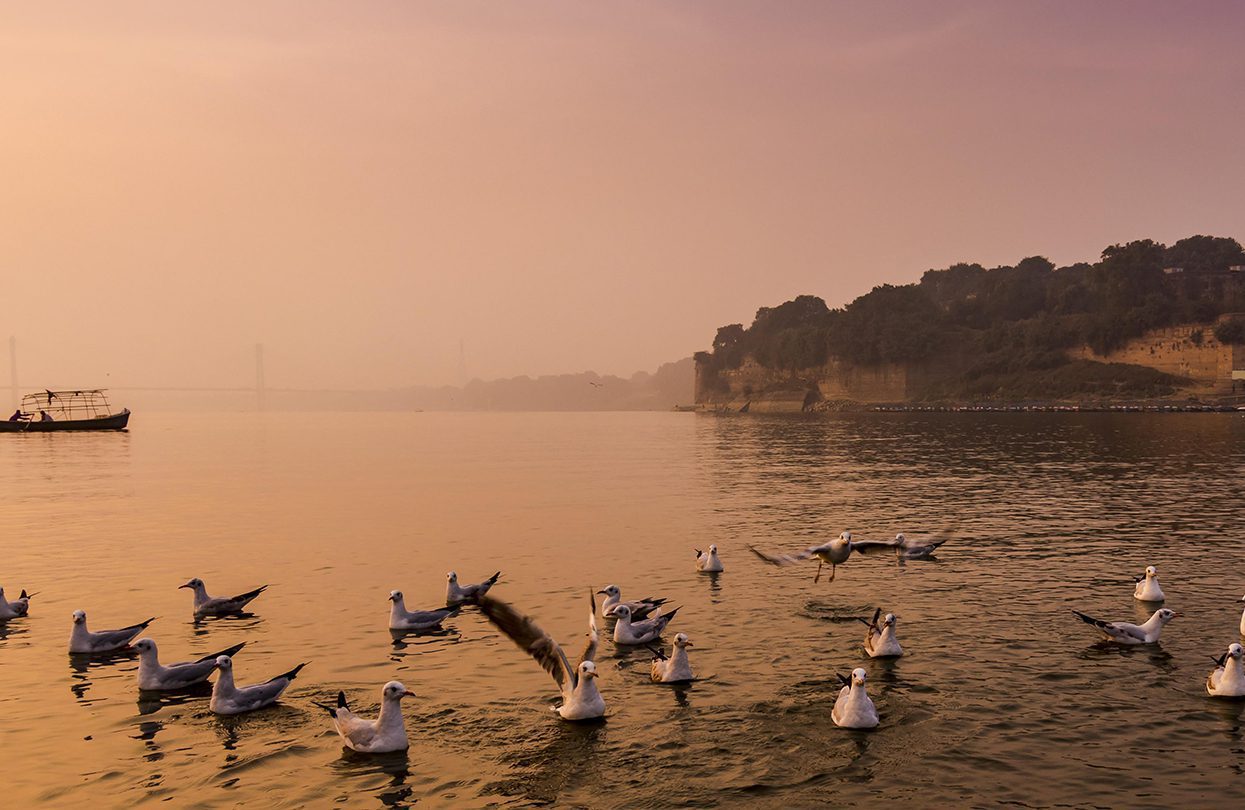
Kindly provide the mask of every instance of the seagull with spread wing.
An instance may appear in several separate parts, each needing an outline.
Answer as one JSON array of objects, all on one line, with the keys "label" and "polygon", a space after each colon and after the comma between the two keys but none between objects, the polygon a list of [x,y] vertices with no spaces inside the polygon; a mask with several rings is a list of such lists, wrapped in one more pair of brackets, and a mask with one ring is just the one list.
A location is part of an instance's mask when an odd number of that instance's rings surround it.
[{"label": "seagull with spread wing", "polygon": [[604,716],[606,705],[594,682],[598,676],[594,660],[599,642],[595,598],[590,591],[590,607],[588,641],[578,664],[573,668],[559,644],[529,617],[522,614],[506,602],[485,595],[479,597],[478,606],[485,616],[518,646],[537,661],[553,678],[561,690],[563,703],[555,709],[563,719],[573,721],[597,719]]}]

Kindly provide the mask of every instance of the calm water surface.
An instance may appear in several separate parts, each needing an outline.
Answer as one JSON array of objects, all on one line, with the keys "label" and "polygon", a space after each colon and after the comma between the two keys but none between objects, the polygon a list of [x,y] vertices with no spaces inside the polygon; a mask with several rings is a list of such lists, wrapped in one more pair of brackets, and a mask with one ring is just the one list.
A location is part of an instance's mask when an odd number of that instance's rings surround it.
[{"label": "calm water surface", "polygon": [[[38,591],[30,617],[0,625],[0,774],[6,805],[341,806],[590,806],[597,807],[869,805],[899,799],[921,806],[1238,806],[1245,797],[1245,705],[1204,696],[1209,659],[1235,640],[1245,579],[1245,420],[1232,415],[1060,414],[881,414],[796,418],[720,418],[690,414],[418,414],[138,415],[129,434],[0,436],[0,585]],[[495,594],[513,602],[568,644],[582,641],[586,592],[614,581],[630,596],[665,595],[684,607],[673,626],[691,635],[700,682],[680,690],[648,683],[649,654],[602,645],[599,667],[611,715],[600,725],[566,725],[550,712],[554,682],[472,610],[447,623],[448,635],[394,638],[386,628],[389,590],[402,589],[411,608],[439,605],[449,569],[471,582],[502,569]],[[81,607],[99,630],[160,616],[149,630],[166,660],[186,660],[247,640],[234,665],[240,682],[258,681],[310,661],[279,707],[223,721],[209,712],[205,695],[139,702],[132,656],[81,664],[65,654],[71,612]],[[749,554],[748,542],[781,551],[825,541],[846,527],[866,538],[947,528],[959,533],[933,563],[853,558],[833,583],[812,583],[815,564],[775,569]],[[345,751],[316,702],[344,689],[358,707],[374,709],[381,683],[397,677],[420,696],[407,704],[410,754],[368,759]],[[1155,648],[1107,649],[1068,612],[1072,606],[1111,619],[1142,617],[1129,575],[1158,564],[1170,607],[1182,611]],[[829,721],[838,670],[866,668],[883,723],[875,732],[840,731]],[[189,593],[175,586],[197,575],[217,594],[271,584],[249,618],[191,623]],[[896,613],[907,656],[889,664],[864,658],[856,621],[878,606]],[[718,543],[728,571],[717,578],[694,573],[692,547]]]}]

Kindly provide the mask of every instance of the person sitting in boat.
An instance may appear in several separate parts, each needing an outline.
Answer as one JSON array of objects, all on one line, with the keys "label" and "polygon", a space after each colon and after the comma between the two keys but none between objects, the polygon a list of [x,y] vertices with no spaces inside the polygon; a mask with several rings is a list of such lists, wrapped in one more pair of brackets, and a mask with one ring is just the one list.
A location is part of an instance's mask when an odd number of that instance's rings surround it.
[{"label": "person sitting in boat", "polygon": [[29,419],[30,415],[23,412],[19,407],[9,419],[10,422],[25,421]]},{"label": "person sitting in boat", "polygon": [[50,422],[54,421],[53,417],[45,410],[40,410],[40,421],[45,422]]}]

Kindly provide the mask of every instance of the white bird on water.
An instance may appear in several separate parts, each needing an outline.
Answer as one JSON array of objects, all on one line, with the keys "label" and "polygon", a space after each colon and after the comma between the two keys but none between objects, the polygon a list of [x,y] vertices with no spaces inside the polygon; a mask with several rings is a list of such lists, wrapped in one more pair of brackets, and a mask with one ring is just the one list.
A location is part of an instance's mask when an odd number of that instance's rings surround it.
[{"label": "white bird on water", "polygon": [[457,605],[428,611],[408,611],[404,604],[404,596],[401,591],[392,590],[388,599],[392,602],[388,629],[398,631],[416,631],[437,629],[445,619],[455,616],[460,612],[461,608]]},{"label": "white bird on water", "polygon": [[710,545],[707,552],[703,552],[699,549],[695,549],[697,570],[703,573],[720,573],[724,571],[724,567],[718,555],[718,550],[716,545]]},{"label": "white bird on water", "polygon": [[1206,684],[1207,691],[1211,696],[1226,697],[1240,697],[1245,696],[1245,671],[1242,666],[1243,649],[1241,644],[1234,643],[1228,646],[1227,652],[1215,660],[1217,667],[1209,674]]},{"label": "white bird on water", "polygon": [[1083,621],[1099,629],[1107,640],[1126,645],[1150,644],[1158,642],[1163,626],[1173,618],[1181,614],[1166,608],[1160,608],[1146,622],[1140,625],[1124,622],[1107,622],[1093,618],[1076,610],[1071,611]]},{"label": "white bird on water", "polygon": [[452,571],[447,573],[447,591],[446,602],[447,606],[452,606],[475,602],[480,597],[485,595],[498,580],[501,575],[500,570],[482,583],[466,585],[459,585],[456,572]]},{"label": "white bird on water", "polygon": [[874,704],[868,695],[865,686],[867,674],[863,668],[855,668],[850,679],[841,675],[837,676],[843,685],[840,690],[831,712],[832,721],[839,727],[857,729],[875,728],[879,723],[879,718]]},{"label": "white bird on water", "polygon": [[0,587],[0,621],[4,621],[10,619],[23,617],[27,615],[29,610],[29,602],[32,597],[38,594],[28,594],[23,588],[18,599],[11,602],[6,599],[3,587]]},{"label": "white bird on water", "polygon": [[647,644],[658,639],[665,628],[674,618],[678,611],[677,607],[668,614],[663,614],[659,612],[651,618],[641,621],[633,621],[629,607],[620,604],[615,610],[614,615],[617,619],[613,633],[613,639],[616,644],[631,645],[642,645]]},{"label": "white bird on water", "polygon": [[[895,550],[898,557],[902,559],[928,559],[951,537],[945,532],[934,539],[926,541],[908,539],[903,533],[897,533],[893,544],[882,544],[892,546]],[[868,548],[862,552],[867,553],[880,549]]]},{"label": "white bird on water", "polygon": [[880,624],[878,620],[881,615],[881,608],[877,608],[872,620],[858,619],[868,628],[864,641],[864,647],[867,654],[873,658],[888,658],[899,657],[903,656],[903,651],[896,637],[896,616],[892,613],[885,614]]},{"label": "white bird on water", "polygon": [[349,709],[344,693],[339,690],[336,707],[318,703],[314,704],[325,709],[333,720],[334,727],[345,745],[352,750],[363,753],[387,753],[407,750],[409,746],[400,700],[415,695],[397,681],[390,681],[383,686],[380,712],[376,720],[368,720],[355,714]]},{"label": "white bird on water", "polygon": [[572,721],[596,719],[604,716],[606,705],[594,681],[598,677],[594,660],[598,648],[599,636],[596,620],[595,596],[590,592],[590,605],[588,641],[577,665],[573,668],[561,647],[551,636],[536,625],[534,621],[503,601],[489,597],[480,598],[479,605],[481,612],[520,648],[535,659],[553,678],[560,688],[563,702],[555,709],[563,719]]},{"label": "white bird on water", "polygon": [[1134,598],[1140,601],[1151,602],[1160,602],[1165,601],[1165,596],[1159,584],[1156,567],[1147,565],[1143,577],[1135,577],[1135,583]]},{"label": "white bird on water", "polygon": [[194,594],[194,618],[201,618],[211,616],[221,616],[239,613],[254,599],[267,589],[268,584],[239,595],[230,597],[212,597],[207,594],[203,581],[198,578],[193,578],[177,588],[184,588],[191,589]]},{"label": "white bird on water", "polygon": [[222,656],[232,657],[245,646],[246,642],[242,642],[225,650],[208,655],[194,661],[162,665],[158,662],[158,648],[151,638],[142,638],[133,644],[139,655],[138,682],[140,690],[163,691],[184,689],[203,682],[216,670],[218,658]]},{"label": "white bird on water", "polygon": [[657,610],[669,600],[662,598],[652,598],[623,602],[621,598],[621,592],[619,586],[612,584],[596,592],[606,596],[601,609],[602,617],[612,617],[617,607],[625,604],[629,609],[633,619],[645,619],[653,612]]},{"label": "white bird on water", "polygon": [[87,628],[85,611],[77,610],[72,615],[73,622],[69,644],[69,652],[75,654],[107,653],[123,649],[154,621],[155,616],[138,624],[118,629],[93,632]]},{"label": "white bird on water", "polygon": [[672,654],[668,659],[660,648],[649,647],[655,655],[651,667],[651,678],[654,682],[671,683],[688,682],[694,680],[694,675],[688,658],[687,647],[693,646],[686,634],[680,633],[675,636]]},{"label": "white bird on water", "polygon": [[301,663],[291,670],[262,683],[249,686],[237,687],[234,682],[232,660],[228,655],[221,655],[215,660],[219,674],[213,688],[210,703],[210,710],[216,714],[231,715],[257,710],[274,704],[306,664]]}]

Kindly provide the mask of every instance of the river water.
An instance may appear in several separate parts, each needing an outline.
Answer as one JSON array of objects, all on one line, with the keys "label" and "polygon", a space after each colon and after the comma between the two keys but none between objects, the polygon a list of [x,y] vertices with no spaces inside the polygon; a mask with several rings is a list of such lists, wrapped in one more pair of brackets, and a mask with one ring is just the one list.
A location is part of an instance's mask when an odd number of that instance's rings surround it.
[{"label": "river water", "polygon": [[[38,591],[29,617],[0,624],[0,774],[6,806],[127,806],[168,802],[177,807],[569,806],[608,807],[873,805],[900,799],[918,806],[1238,806],[1245,797],[1245,705],[1205,696],[1209,660],[1237,638],[1245,571],[1245,420],[1232,414],[851,414],[785,418],[659,413],[551,414],[138,414],[127,434],[27,434],[0,437],[0,586]],[[449,569],[469,583],[501,569],[495,590],[571,647],[582,643],[587,592],[617,582],[626,596],[664,595],[683,607],[671,629],[690,634],[699,683],[679,689],[648,683],[649,654],[602,644],[598,667],[610,713],[604,724],[568,725],[551,712],[555,683],[471,608],[438,636],[394,638],[386,628],[389,590],[402,589],[411,608],[441,604]],[[206,695],[140,701],[133,657],[82,663],[65,654],[72,610],[83,608],[96,630],[160,616],[148,631],[166,660],[187,660],[247,640],[234,674],[246,684],[310,662],[278,707],[224,721],[209,713]],[[846,528],[863,537],[955,531],[934,562],[852,558],[831,582],[813,583],[815,563],[773,568],[746,551],[749,543],[777,552],[823,542]],[[409,754],[371,758],[345,752],[317,702],[344,690],[358,708],[374,710],[381,684],[396,677],[419,695],[407,703]],[[1069,608],[1113,619],[1143,618],[1130,577],[1156,564],[1171,607],[1182,612],[1154,648],[1103,647]],[[874,732],[842,731],[830,723],[836,673],[865,667],[882,721]],[[248,618],[192,623],[189,592],[176,587],[195,575],[220,594],[271,584]],[[877,606],[896,613],[907,656],[888,664],[863,657],[859,622]],[[717,578],[695,573],[692,548],[718,544],[727,570]]]}]

